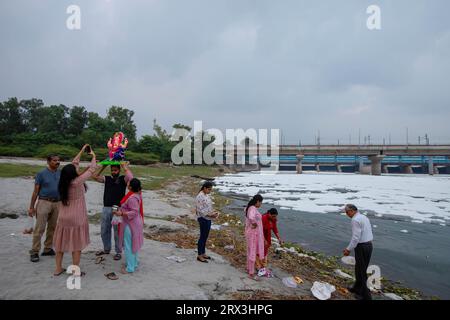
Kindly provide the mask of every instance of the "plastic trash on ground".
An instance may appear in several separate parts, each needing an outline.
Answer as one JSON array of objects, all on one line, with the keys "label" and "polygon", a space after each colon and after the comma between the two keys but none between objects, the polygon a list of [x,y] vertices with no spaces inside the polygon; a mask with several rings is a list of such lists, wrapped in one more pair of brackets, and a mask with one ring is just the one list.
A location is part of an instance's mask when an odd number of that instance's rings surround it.
[{"label": "plastic trash on ground", "polygon": [[302,284],[303,282],[303,280],[298,276],[294,276],[296,277],[293,277],[295,282],[298,284]]},{"label": "plastic trash on ground", "polygon": [[286,277],[282,279],[282,283],[286,286],[292,288],[297,288],[298,286],[297,282],[295,281],[294,277]]},{"label": "plastic trash on ground", "polygon": [[403,298],[393,293],[384,293],[385,296],[393,300],[404,300]]},{"label": "plastic trash on ground", "polygon": [[187,259],[181,257],[175,256],[168,256],[170,257],[166,257],[166,259],[178,262],[179,263],[181,263],[187,260]]},{"label": "plastic trash on ground", "polygon": [[320,300],[327,300],[331,298],[331,294],[337,289],[334,286],[328,283],[315,281],[311,289],[313,296]]},{"label": "plastic trash on ground", "polygon": [[261,277],[266,275],[266,268],[261,268],[258,272],[258,276]]},{"label": "plastic trash on ground", "polygon": [[341,258],[341,260],[344,264],[351,265],[355,265],[356,263],[356,261],[354,257],[352,256],[345,256]]},{"label": "plastic trash on ground", "polygon": [[226,250],[230,250],[231,251],[235,249],[236,248],[232,245],[227,245],[223,248]]},{"label": "plastic trash on ground", "polygon": [[346,273],[339,269],[335,269],[334,272],[337,276],[344,278],[350,279],[354,279],[354,277]]},{"label": "plastic trash on ground", "polygon": [[221,228],[221,226],[219,225],[213,225],[215,224],[211,225],[211,230],[220,230]]}]

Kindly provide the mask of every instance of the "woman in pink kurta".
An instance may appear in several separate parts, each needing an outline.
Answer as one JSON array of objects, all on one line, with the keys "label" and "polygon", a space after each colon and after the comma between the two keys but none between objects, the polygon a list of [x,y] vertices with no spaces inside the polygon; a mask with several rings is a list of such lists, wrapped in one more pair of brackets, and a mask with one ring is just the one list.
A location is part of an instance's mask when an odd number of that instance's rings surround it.
[{"label": "woman in pink kurta", "polygon": [[80,263],[81,251],[88,246],[90,242],[89,235],[89,228],[85,196],[86,188],[85,183],[92,175],[96,169],[96,156],[92,150],[90,154],[92,158],[90,165],[83,173],[79,173],[79,164],[81,155],[87,146],[86,144],[74,159],[71,164],[66,165],[62,170],[58,188],[59,190],[61,201],[57,223],[54,234],[53,245],[56,252],[56,268],[54,274],[56,276],[60,275],[66,270],[62,268],[62,263],[64,252],[72,252],[73,265],[79,266]]},{"label": "woman in pink kurta", "polygon": [[122,217],[122,223],[120,223],[119,232],[119,246],[120,248],[124,247],[126,261],[126,265],[122,268],[121,272],[125,274],[134,272],[139,264],[138,253],[143,244],[143,209],[141,189],[141,184],[139,180],[134,178],[128,182],[129,193],[124,198],[121,202],[121,206],[119,210],[112,213]]},{"label": "woman in pink kurta", "polygon": [[246,216],[245,229],[245,233],[247,245],[247,270],[249,274],[249,277],[256,280],[255,273],[255,265],[259,259],[264,259],[264,241],[262,219],[261,215],[258,210],[261,205],[263,200],[262,196],[258,194],[253,197],[248,204],[245,212]]}]

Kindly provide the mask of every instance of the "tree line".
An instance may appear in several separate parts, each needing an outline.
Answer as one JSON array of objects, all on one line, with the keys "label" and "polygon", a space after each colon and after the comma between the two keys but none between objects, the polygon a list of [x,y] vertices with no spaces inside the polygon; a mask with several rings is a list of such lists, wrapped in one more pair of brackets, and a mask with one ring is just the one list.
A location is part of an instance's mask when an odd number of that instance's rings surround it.
[{"label": "tree line", "polygon": [[[172,148],[177,142],[170,139],[171,135],[153,120],[154,135],[144,135],[138,139],[136,135],[136,126],[133,120],[134,111],[121,106],[110,106],[104,118],[97,113],[88,111],[84,106],[76,106],[68,107],[62,104],[54,105],[45,105],[41,99],[29,99],[19,100],[14,97],[0,103],[0,155],[19,156],[37,156],[49,151],[58,152],[65,148],[78,148],[85,143],[89,143],[95,148],[106,148],[106,141],[117,131],[123,131],[129,141],[127,154],[139,159],[138,153],[147,155],[141,158],[151,161],[169,162]],[[173,129],[184,128],[190,131],[190,127],[178,123],[173,125]]]}]

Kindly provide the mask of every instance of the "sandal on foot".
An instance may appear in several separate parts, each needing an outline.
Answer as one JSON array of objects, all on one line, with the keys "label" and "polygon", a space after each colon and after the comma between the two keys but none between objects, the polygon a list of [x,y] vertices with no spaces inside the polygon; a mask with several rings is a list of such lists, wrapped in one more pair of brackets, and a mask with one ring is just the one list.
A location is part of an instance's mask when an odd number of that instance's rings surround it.
[{"label": "sandal on foot", "polygon": [[111,272],[104,275],[110,280],[117,280],[120,278],[113,272]]},{"label": "sandal on foot", "polygon": [[203,254],[203,258],[206,259],[210,260],[212,258],[210,256],[204,255]]},{"label": "sandal on foot", "polygon": [[205,258],[201,259],[200,257],[197,257],[197,261],[199,261],[203,263],[208,263],[208,262]]},{"label": "sandal on foot", "polygon": [[57,273],[52,274],[55,276],[59,276],[67,271],[65,270],[67,269],[62,269],[62,271],[56,274]]},{"label": "sandal on foot", "polygon": [[105,261],[105,258],[102,256],[98,256],[95,261],[95,264],[99,264],[104,261]]},{"label": "sandal on foot", "polygon": [[120,253],[118,253],[114,255],[113,259],[117,261],[117,260],[121,260],[122,257]]}]

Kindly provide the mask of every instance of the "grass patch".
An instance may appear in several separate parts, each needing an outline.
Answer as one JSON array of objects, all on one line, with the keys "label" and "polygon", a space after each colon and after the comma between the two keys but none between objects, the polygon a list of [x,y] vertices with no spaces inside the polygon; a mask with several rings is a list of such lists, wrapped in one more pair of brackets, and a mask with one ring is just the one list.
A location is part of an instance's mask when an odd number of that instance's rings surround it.
[{"label": "grass patch", "polygon": [[[144,189],[149,190],[156,190],[164,188],[169,183],[192,175],[196,175],[208,177],[213,177],[223,174],[220,168],[216,166],[172,166],[161,164],[151,166],[131,165],[131,169],[135,177],[140,178]],[[45,166],[18,164],[0,163],[0,177],[7,178],[29,176],[33,176],[41,170],[45,168]],[[108,174],[110,169],[106,168],[104,173]],[[195,185],[196,191],[199,187]]]},{"label": "grass patch", "polygon": [[45,168],[44,166],[40,166],[21,164],[13,164],[1,163],[0,166],[0,177],[5,178],[17,177],[30,176],[34,176],[36,173]]},{"label": "grass patch", "polygon": [[181,178],[196,175],[210,177],[217,176],[221,174],[220,168],[216,166],[178,166],[158,165],[153,166],[132,166],[131,169],[133,172],[134,176],[138,177],[141,181],[144,189],[153,190],[162,189],[169,183]]}]

